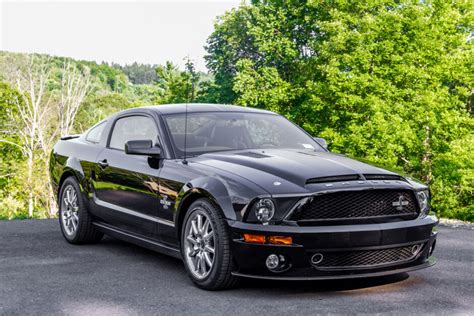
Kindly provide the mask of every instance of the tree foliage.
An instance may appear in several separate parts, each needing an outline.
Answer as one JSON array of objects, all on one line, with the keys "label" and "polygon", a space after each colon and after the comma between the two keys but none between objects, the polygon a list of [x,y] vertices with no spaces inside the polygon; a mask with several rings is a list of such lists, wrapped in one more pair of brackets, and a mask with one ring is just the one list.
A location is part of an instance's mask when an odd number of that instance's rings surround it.
[{"label": "tree foliage", "polygon": [[[334,0],[254,0],[219,17],[206,45],[209,74],[197,72],[192,61],[186,58],[186,68],[181,70],[171,62],[160,65],[121,65],[74,60],[70,58],[0,52],[0,218],[30,217],[29,208],[33,205],[35,217],[53,216],[49,213],[51,197],[47,180],[48,151],[59,136],[58,129],[73,133],[80,133],[113,112],[140,105],[193,102],[231,103],[267,109],[283,114],[314,135],[325,137],[329,140],[331,150],[406,173],[430,185],[433,195],[433,207],[440,215],[474,221],[474,123],[472,106],[474,99],[474,2],[467,0],[452,2],[439,0],[419,1],[372,0],[362,1]],[[41,117],[32,116],[25,120],[25,110],[36,104]],[[26,89],[22,81],[34,83],[33,89]],[[28,61],[34,61],[28,74]],[[44,88],[38,101],[39,87]]]},{"label": "tree foliage", "polygon": [[443,1],[309,1],[303,6],[300,1],[261,0],[228,12],[219,19],[208,41],[207,63],[215,77],[215,89],[221,93],[215,99],[277,111],[304,127],[310,133],[328,138],[333,150],[392,168],[402,168],[406,172],[431,184],[434,196],[433,205],[442,215],[473,220],[473,128],[472,107],[474,56],[472,37],[474,22],[472,1],[449,2]]},{"label": "tree foliage", "polygon": [[17,145],[19,141],[19,136],[11,132],[13,122],[9,119],[17,114],[17,104],[22,103],[22,99],[21,94],[6,83],[0,83],[0,190],[0,198],[2,201],[0,204],[0,219],[5,219],[17,217],[27,217],[26,207],[23,202],[24,198],[18,189],[20,180],[14,176],[19,170],[19,166],[22,160],[22,149]]},{"label": "tree foliage", "polygon": [[130,82],[136,85],[144,85],[153,84],[157,79],[156,69],[156,65],[140,64],[135,62],[131,64],[123,66],[118,64],[112,63],[111,67],[121,70],[128,78]]}]

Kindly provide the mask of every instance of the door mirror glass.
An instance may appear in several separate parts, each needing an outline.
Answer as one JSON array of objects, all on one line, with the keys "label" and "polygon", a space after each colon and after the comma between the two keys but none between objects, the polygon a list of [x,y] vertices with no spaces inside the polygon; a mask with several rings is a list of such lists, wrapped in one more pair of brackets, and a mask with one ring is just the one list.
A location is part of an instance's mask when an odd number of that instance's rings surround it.
[{"label": "door mirror glass", "polygon": [[153,141],[151,140],[130,140],[125,143],[125,152],[126,154],[135,155],[141,155],[152,156],[157,157],[161,155],[161,149],[158,145],[153,145]]},{"label": "door mirror glass", "polygon": [[328,149],[328,145],[327,141],[324,138],[314,137],[313,138],[317,143],[323,147],[323,148]]}]

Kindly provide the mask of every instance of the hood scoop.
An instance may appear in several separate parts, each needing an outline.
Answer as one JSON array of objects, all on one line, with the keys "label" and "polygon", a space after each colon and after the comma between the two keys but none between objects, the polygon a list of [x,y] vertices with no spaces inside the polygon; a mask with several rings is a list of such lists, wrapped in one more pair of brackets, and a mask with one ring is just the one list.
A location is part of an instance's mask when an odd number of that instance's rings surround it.
[{"label": "hood scoop", "polygon": [[360,175],[359,174],[355,174],[353,175],[347,175],[331,176],[312,178],[307,180],[305,184],[313,184],[331,182],[336,182],[353,181],[361,179]]},{"label": "hood scoop", "polygon": [[406,181],[406,179],[401,176],[394,174],[364,174],[365,179],[368,180],[395,180]]}]

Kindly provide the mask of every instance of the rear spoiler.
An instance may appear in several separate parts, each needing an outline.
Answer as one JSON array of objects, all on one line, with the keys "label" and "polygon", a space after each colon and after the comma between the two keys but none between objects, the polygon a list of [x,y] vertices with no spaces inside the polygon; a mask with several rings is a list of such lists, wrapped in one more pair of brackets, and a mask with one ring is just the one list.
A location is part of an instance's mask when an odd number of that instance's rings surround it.
[{"label": "rear spoiler", "polygon": [[77,134],[73,135],[66,135],[61,137],[61,140],[68,140],[78,138],[82,135],[80,134]]}]

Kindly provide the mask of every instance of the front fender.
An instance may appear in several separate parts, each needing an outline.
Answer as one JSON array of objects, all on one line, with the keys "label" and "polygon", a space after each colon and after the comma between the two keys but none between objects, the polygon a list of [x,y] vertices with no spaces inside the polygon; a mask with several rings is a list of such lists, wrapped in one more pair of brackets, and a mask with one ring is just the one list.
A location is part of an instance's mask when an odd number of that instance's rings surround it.
[{"label": "front fender", "polygon": [[207,198],[218,205],[224,213],[224,216],[229,219],[237,220],[238,218],[234,209],[232,198],[232,192],[229,192],[228,188],[222,180],[212,177],[200,177],[190,181],[183,186],[178,195],[175,206],[176,207],[175,216],[175,223],[179,217],[181,212],[185,212],[190,200],[194,200],[198,196],[202,196]]}]

